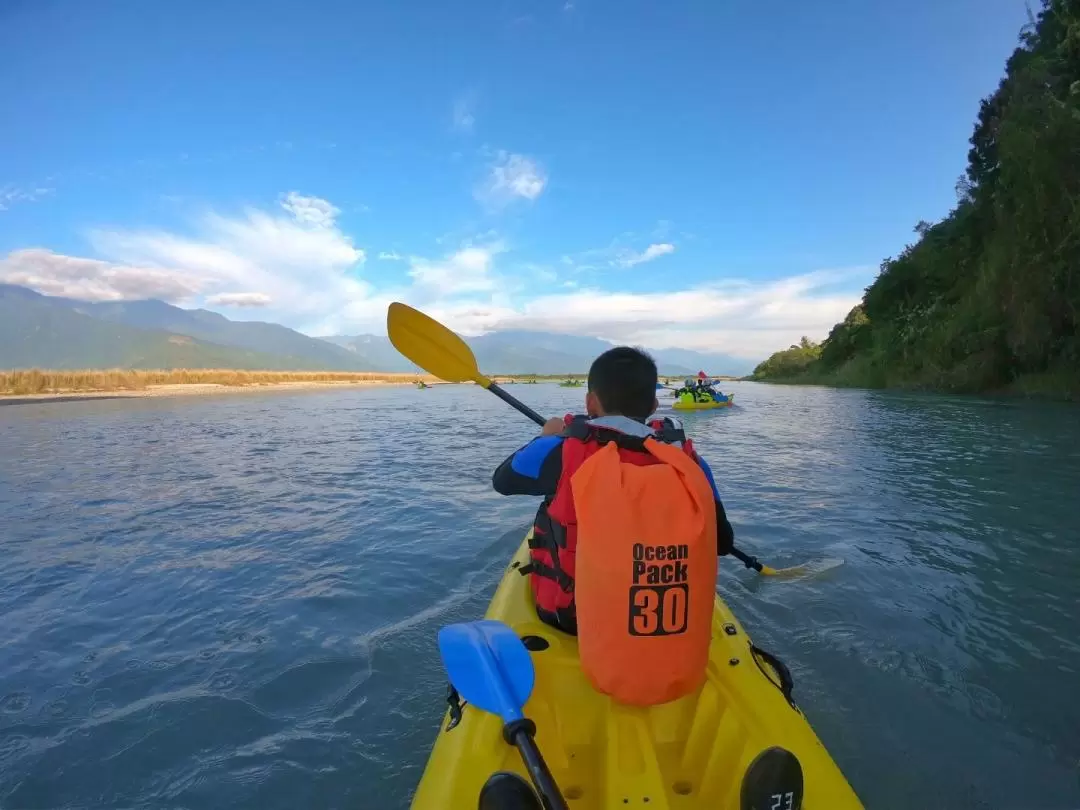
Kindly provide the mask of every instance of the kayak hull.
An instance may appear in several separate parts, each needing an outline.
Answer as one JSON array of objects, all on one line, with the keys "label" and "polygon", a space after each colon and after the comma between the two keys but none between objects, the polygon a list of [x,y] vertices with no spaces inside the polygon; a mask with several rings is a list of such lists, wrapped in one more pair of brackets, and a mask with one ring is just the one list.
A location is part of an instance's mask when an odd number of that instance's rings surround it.
[{"label": "kayak hull", "polygon": [[672,405],[673,409],[680,410],[709,410],[733,406],[734,394],[730,394],[726,401],[698,402],[685,402],[677,400]]},{"label": "kayak hull", "polygon": [[[536,686],[524,712],[537,723],[537,743],[572,810],[613,810],[639,806],[648,810],[739,809],[742,776],[755,758],[769,746],[782,746],[799,758],[805,779],[804,810],[850,810],[863,806],[799,710],[782,695],[778,672],[751,651],[750,639],[723,601],[716,598],[707,681],[696,694],[656,707],[640,708],[619,705],[592,689],[579,666],[576,640],[538,621],[527,579],[516,570],[528,561],[527,541],[519,548],[491,602],[485,617],[507,623],[521,637],[535,637],[529,644],[536,671]],[[466,704],[459,725],[448,731],[449,714],[445,716],[411,806],[413,810],[473,810],[487,777],[502,769],[526,776],[518,752],[503,741],[501,719]]]}]

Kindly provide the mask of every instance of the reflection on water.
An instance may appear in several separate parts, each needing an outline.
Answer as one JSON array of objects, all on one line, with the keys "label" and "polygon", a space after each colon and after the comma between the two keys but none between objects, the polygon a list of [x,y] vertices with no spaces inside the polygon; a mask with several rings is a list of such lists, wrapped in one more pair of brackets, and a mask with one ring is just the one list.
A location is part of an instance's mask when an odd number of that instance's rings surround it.
[{"label": "reflection on water", "polygon": [[[0,804],[6,807],[405,807],[435,733],[444,689],[433,633],[444,622],[479,616],[536,503],[491,493],[490,471],[535,429],[499,401],[472,387],[439,387],[419,395],[404,389],[21,405],[0,409]],[[726,560],[718,587],[756,638],[790,662],[806,714],[870,808],[1062,808],[1079,806],[1080,704],[1069,695],[1080,666],[1075,607],[1080,599],[1080,533],[1074,505],[1080,486],[1080,421],[1070,407],[734,383],[738,405],[730,410],[680,415],[715,470],[742,547],[777,567],[837,557],[845,564],[791,581],[763,579]],[[577,405],[583,392],[543,385],[516,388],[538,410],[559,414]]]}]

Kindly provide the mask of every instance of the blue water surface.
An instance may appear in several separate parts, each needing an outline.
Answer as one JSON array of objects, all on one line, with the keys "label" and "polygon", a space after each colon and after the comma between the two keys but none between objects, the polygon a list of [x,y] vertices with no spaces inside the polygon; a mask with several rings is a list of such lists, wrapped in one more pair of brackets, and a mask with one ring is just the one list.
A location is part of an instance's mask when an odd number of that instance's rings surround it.
[{"label": "blue water surface", "polygon": [[[503,498],[490,491],[490,472],[536,428],[489,394],[471,386],[377,388],[0,406],[0,807],[10,810],[45,808],[406,808],[442,715],[445,682],[434,643],[443,623],[479,617],[536,507],[533,499]],[[1075,605],[1080,601],[1080,423],[1075,408],[984,400],[734,383],[735,408],[681,415],[716,475],[741,546],[777,566],[830,557],[845,563],[816,577],[788,582],[765,580],[726,560],[718,586],[758,642],[783,657],[795,671],[798,699],[827,747],[870,808],[1072,808],[1080,806],[1080,703],[1073,695],[1080,671]],[[540,411],[555,415],[578,408],[584,391],[537,384],[510,388]]]}]

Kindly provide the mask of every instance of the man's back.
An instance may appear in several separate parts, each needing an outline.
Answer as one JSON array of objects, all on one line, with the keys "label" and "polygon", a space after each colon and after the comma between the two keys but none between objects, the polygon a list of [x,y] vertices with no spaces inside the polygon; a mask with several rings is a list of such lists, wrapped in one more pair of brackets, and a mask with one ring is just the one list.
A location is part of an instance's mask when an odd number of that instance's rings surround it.
[{"label": "man's back", "polygon": [[[493,474],[493,486],[499,493],[541,496],[543,500],[538,509],[533,531],[533,562],[527,573],[531,576],[538,614],[544,621],[569,633],[577,633],[576,606],[574,597],[577,545],[577,519],[570,480],[587,458],[604,444],[622,437],[638,441],[657,436],[657,428],[624,416],[613,415],[591,419],[585,417],[565,418],[558,434],[554,432],[555,424],[549,423],[544,433],[507,458]],[[733,533],[710,468],[690,447],[688,456],[699,465],[709,484],[713,496],[718,555],[729,553],[733,542]],[[620,458],[627,463],[655,463],[645,451],[619,448]],[[681,430],[671,419],[655,425],[671,437]],[[570,435],[570,425],[578,425],[585,430],[585,438]],[[682,436],[678,435],[672,444],[683,449]]]}]

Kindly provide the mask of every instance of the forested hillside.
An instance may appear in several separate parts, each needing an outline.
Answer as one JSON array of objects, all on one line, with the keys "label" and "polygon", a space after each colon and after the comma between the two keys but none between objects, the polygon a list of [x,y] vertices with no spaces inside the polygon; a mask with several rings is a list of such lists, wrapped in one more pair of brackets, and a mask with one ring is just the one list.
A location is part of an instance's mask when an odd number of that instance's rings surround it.
[{"label": "forested hillside", "polygon": [[957,184],[958,205],[943,221],[916,225],[917,241],[886,262],[862,301],[820,346],[819,357],[805,363],[806,347],[781,351],[756,368],[754,378],[815,381],[864,386],[906,386],[958,391],[1016,390],[1075,396],[1080,390],[1080,116],[1080,0],[1047,0],[1038,16],[1023,31],[998,89],[981,103],[974,130],[966,173]]}]

